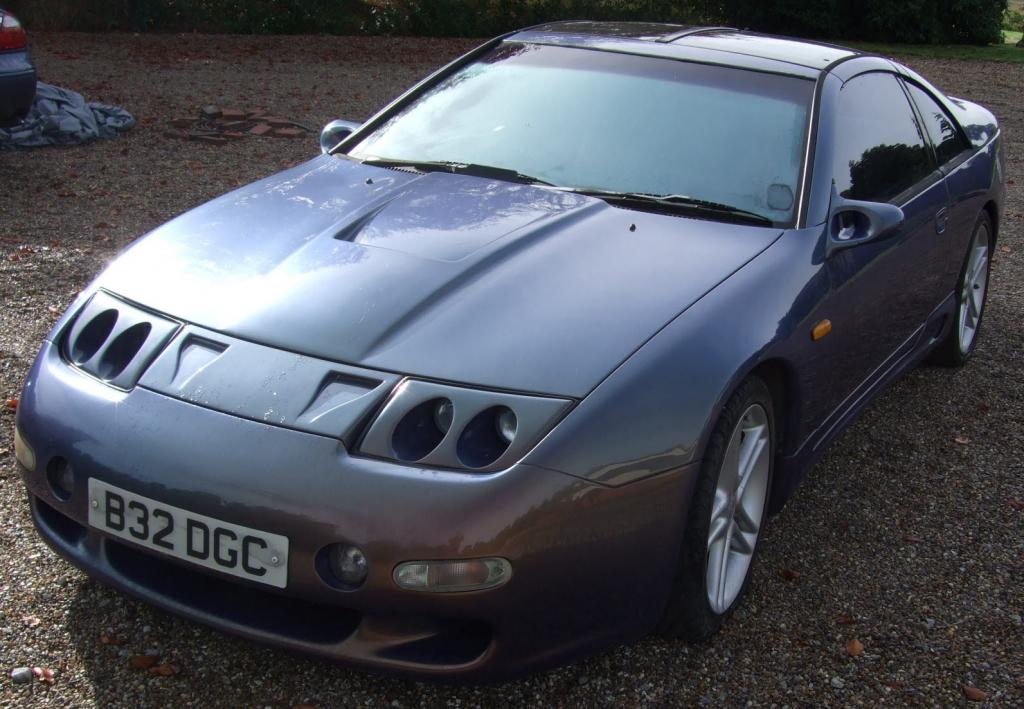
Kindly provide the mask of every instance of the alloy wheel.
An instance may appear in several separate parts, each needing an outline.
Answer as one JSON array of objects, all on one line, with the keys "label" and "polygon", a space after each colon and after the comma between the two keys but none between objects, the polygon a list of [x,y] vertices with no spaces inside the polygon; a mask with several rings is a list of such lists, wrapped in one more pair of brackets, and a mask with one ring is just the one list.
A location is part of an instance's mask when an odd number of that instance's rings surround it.
[{"label": "alloy wheel", "polygon": [[771,460],[771,431],[767,413],[760,404],[752,404],[744,413],[731,433],[717,481],[707,540],[706,587],[709,605],[715,613],[722,614],[733,604],[742,589],[751,564],[762,522],[767,494]]},{"label": "alloy wheel", "polygon": [[989,229],[983,223],[976,231],[971,245],[960,298],[958,332],[961,353],[966,355],[974,342],[984,306],[988,280],[989,244]]}]

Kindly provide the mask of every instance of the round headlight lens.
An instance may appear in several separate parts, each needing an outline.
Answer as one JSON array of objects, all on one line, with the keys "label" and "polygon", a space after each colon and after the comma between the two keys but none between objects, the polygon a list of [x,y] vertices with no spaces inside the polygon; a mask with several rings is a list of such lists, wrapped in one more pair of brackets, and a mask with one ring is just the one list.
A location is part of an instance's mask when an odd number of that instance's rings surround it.
[{"label": "round headlight lens", "polygon": [[450,429],[453,421],[454,409],[452,402],[444,398],[438,402],[434,410],[433,415],[434,422],[439,430],[445,433]]},{"label": "round headlight lens", "polygon": [[495,423],[497,431],[504,441],[511,443],[515,436],[517,431],[517,417],[511,409],[505,408],[495,417]]}]

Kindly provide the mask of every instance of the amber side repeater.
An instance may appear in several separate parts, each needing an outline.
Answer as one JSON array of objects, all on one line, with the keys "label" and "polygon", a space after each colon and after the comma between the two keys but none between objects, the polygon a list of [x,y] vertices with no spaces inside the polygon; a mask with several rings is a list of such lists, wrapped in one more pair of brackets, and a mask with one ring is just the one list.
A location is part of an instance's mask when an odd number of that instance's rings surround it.
[{"label": "amber side repeater", "polygon": [[817,341],[823,338],[830,333],[832,329],[832,325],[831,321],[827,319],[823,319],[814,326],[811,333],[812,340]]}]

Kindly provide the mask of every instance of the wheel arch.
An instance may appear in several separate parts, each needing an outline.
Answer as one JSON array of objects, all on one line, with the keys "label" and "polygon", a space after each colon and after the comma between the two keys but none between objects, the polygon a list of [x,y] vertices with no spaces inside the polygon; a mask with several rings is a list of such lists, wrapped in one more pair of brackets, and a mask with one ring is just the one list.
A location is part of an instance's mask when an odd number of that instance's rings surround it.
[{"label": "wheel arch", "polygon": [[793,440],[798,429],[800,399],[796,383],[796,375],[792,364],[781,358],[771,358],[762,361],[752,368],[745,378],[756,376],[766,383],[771,394],[776,426],[776,456],[781,455],[795,447],[797,441]]},{"label": "wheel arch", "polygon": [[988,214],[992,227],[992,240],[993,244],[998,243],[999,227],[999,211],[995,201],[990,200],[983,206],[983,210]]}]

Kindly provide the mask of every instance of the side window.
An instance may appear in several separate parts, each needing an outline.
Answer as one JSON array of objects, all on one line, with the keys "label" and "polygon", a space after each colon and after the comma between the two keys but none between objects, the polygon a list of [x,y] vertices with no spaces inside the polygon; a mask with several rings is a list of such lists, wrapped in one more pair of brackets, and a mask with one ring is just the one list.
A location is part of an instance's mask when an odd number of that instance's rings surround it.
[{"label": "side window", "polygon": [[924,90],[912,83],[907,82],[907,87],[923,118],[925,128],[936,150],[939,164],[944,164],[959,155],[966,148],[952,120],[940,105]]},{"label": "side window", "polygon": [[838,192],[846,198],[880,202],[889,202],[933,172],[932,159],[905,93],[894,76],[886,73],[872,73],[853,78],[843,86],[840,95],[833,165],[833,177]]}]

